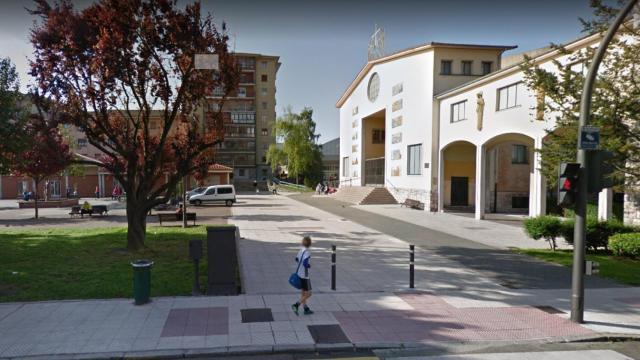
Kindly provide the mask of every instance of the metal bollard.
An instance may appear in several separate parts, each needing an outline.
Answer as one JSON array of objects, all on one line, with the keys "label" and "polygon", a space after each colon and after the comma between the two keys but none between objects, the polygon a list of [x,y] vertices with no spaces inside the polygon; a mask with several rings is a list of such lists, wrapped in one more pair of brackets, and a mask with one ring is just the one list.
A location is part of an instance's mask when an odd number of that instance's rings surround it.
[{"label": "metal bollard", "polygon": [[409,286],[412,290],[414,287],[414,272],[415,252],[415,245],[410,245],[410,260],[409,265],[410,275]]},{"label": "metal bollard", "polygon": [[336,246],[332,245],[331,266],[331,290],[336,290]]}]

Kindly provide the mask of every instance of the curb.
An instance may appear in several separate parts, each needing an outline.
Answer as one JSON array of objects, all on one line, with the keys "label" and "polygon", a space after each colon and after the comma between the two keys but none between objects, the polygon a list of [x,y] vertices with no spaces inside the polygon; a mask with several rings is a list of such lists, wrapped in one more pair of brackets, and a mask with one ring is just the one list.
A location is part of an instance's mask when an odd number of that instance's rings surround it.
[{"label": "curb", "polygon": [[349,352],[381,350],[406,350],[419,351],[425,349],[431,349],[435,344],[464,345],[500,345],[509,344],[513,345],[563,343],[610,342],[618,342],[640,340],[640,335],[626,334],[606,333],[590,336],[580,336],[564,338],[531,340],[478,341],[442,342],[413,342],[409,343],[397,342],[375,342],[353,343],[321,344],[298,344],[231,346],[210,348],[154,350],[142,351],[113,352],[78,354],[41,355],[12,357],[5,357],[1,359],[20,359],[35,360],[54,359],[97,360],[111,359],[115,360],[134,359],[157,359],[198,358],[209,356],[255,355],[268,354],[299,353],[332,352],[336,351]]}]

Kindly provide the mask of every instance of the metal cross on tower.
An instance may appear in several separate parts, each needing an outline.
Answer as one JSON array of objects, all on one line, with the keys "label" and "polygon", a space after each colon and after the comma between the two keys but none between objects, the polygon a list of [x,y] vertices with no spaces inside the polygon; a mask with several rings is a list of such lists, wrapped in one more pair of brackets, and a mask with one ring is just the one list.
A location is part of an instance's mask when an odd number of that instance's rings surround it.
[{"label": "metal cross on tower", "polygon": [[382,57],[385,55],[384,48],[384,44],[385,34],[384,29],[380,26],[376,24],[374,28],[374,32],[370,38],[368,48],[368,61],[374,60]]}]

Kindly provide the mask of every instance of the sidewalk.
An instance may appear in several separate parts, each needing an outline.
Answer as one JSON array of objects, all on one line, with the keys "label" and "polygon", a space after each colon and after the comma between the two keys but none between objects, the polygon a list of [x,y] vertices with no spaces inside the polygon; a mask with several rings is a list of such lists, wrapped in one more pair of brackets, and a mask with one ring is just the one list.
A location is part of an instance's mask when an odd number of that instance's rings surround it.
[{"label": "sidewalk", "polygon": [[[588,289],[585,318],[590,322],[582,326],[568,321],[569,289],[511,289],[500,285],[499,281],[483,272],[463,267],[459,263],[433,251],[418,249],[416,260],[416,290],[408,290],[408,246],[401,240],[283,196],[252,195],[240,196],[229,222],[239,226],[241,238],[239,248],[244,295],[225,297],[176,297],[156,298],[148,305],[134,306],[130,299],[39,302],[0,304],[0,358],[24,358],[28,356],[79,358],[142,356],[172,356],[262,353],[339,349],[431,346],[438,347],[443,344],[480,343],[512,344],[516,342],[541,343],[599,337],[601,332],[640,334],[640,289],[632,287]],[[316,313],[310,316],[297,316],[289,309],[297,294],[286,282],[294,266],[293,258],[302,234],[310,234],[314,240],[311,271],[314,294],[310,304]],[[329,250],[332,243],[338,245],[338,291],[330,291]]]},{"label": "sidewalk", "polygon": [[[396,205],[354,205],[354,208],[400,220],[478,242],[495,248],[506,249],[513,247],[522,248],[535,248],[548,249],[549,247],[546,241],[542,240],[537,241],[530,238],[525,234],[521,221],[497,221],[487,220],[479,221],[474,219],[471,214],[432,213],[428,211],[422,211]],[[561,239],[558,243],[560,248],[567,247]]]},{"label": "sidewalk", "polygon": [[[316,314],[309,316],[295,316],[290,308],[291,295],[245,295],[234,297],[156,298],[151,304],[135,307],[130,299],[50,302],[0,305],[0,357],[6,358],[39,355],[103,354],[101,356],[121,356],[126,352],[167,351],[175,354],[202,352],[269,352],[281,350],[314,350],[318,348],[387,347],[415,346],[416,343],[474,341],[532,340],[588,337],[596,335],[592,330],[574,324],[560,317],[529,306],[481,308],[468,308],[452,306],[441,298],[430,294],[349,293],[327,294],[314,294],[313,305]],[[249,319],[247,309],[262,309],[273,317]]]}]

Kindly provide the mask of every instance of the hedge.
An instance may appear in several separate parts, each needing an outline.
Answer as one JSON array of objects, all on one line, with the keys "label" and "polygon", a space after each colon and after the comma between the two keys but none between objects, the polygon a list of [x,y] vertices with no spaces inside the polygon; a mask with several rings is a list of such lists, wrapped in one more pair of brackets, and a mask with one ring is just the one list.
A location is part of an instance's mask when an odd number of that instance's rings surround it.
[{"label": "hedge", "polygon": [[524,228],[526,233],[532,238],[536,240],[543,238],[548,242],[551,249],[555,250],[557,246],[555,239],[560,235],[562,223],[558,217],[546,215],[532,218],[528,218],[524,220]]},{"label": "hedge", "polygon": [[[619,234],[630,233],[636,230],[634,227],[624,225],[623,223],[614,220],[604,221],[599,221],[594,218],[589,218],[588,216],[586,227],[586,247],[595,250],[599,248],[608,249],[609,239],[612,235]],[[562,236],[567,243],[573,245],[574,233],[574,219],[563,221],[560,232]]]},{"label": "hedge", "polygon": [[640,233],[627,233],[623,234],[617,234],[610,237],[609,242],[609,246],[613,253],[618,256],[623,256],[627,257],[636,258],[640,257]]}]

